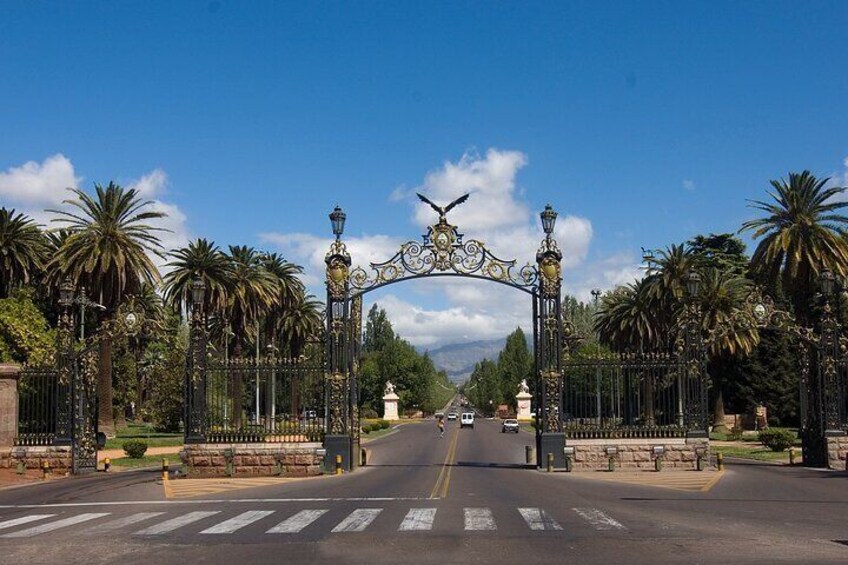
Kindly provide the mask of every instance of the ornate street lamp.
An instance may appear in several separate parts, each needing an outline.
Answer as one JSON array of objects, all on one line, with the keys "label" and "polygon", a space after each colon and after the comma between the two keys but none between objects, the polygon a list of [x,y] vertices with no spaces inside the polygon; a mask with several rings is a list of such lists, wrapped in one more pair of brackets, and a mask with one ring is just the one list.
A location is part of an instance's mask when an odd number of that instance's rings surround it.
[{"label": "ornate street lamp", "polygon": [[552,235],[558,214],[553,209],[550,204],[546,204],[545,208],[540,214],[544,233],[549,237]]},{"label": "ornate street lamp", "polygon": [[202,279],[198,278],[193,281],[192,286],[192,303],[196,305],[202,305],[204,300],[205,293],[206,287],[205,283]]},{"label": "ornate street lamp", "polygon": [[700,275],[694,271],[690,271],[686,277],[686,285],[687,293],[690,298],[694,298],[698,296],[700,287],[701,279]]},{"label": "ornate street lamp", "polygon": [[828,269],[824,269],[820,275],[820,282],[822,291],[825,296],[830,297],[833,295],[835,287],[835,279],[834,275],[832,271]]},{"label": "ornate street lamp", "polygon": [[346,218],[346,215],[341,208],[337,205],[334,210],[329,216],[332,224],[332,229],[337,241],[339,240],[344,230],[344,226]]},{"label": "ornate street lamp", "polygon": [[59,291],[60,296],[59,301],[60,305],[68,307],[73,303],[74,295],[74,286],[70,279],[67,278],[61,283]]}]

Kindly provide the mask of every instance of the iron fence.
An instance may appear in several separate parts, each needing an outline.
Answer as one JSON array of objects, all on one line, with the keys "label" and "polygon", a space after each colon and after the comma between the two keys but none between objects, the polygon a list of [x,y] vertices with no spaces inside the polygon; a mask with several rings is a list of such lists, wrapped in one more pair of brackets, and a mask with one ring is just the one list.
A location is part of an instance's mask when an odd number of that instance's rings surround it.
[{"label": "iron fence", "polygon": [[622,354],[567,359],[564,364],[563,427],[567,437],[579,439],[624,438],[655,438],[684,437],[689,430],[701,427],[701,422],[695,420],[703,411],[699,405],[703,399],[701,378],[698,371],[690,371],[686,363],[678,357],[662,354],[638,355]]},{"label": "iron fence", "polygon": [[324,432],[324,367],[322,363],[313,361],[274,360],[236,360],[225,363],[210,363],[206,370],[206,442],[214,443],[289,442],[293,443],[322,441]]},{"label": "iron fence", "polygon": [[21,373],[18,391],[18,433],[14,444],[21,446],[39,446],[52,445],[56,436],[58,407],[60,394],[56,368],[52,366],[37,367],[24,367]]}]

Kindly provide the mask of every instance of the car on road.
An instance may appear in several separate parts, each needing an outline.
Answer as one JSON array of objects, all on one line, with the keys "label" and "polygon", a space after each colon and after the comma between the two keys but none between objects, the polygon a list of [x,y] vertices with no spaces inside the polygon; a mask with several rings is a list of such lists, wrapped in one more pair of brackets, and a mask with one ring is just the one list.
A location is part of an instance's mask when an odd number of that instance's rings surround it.
[{"label": "car on road", "polygon": [[515,419],[505,419],[502,424],[502,433],[510,432],[519,433],[519,422]]},{"label": "car on road", "polygon": [[474,412],[464,412],[461,416],[460,423],[462,428],[469,427],[473,429],[474,427]]},{"label": "car on road", "polygon": [[456,420],[458,418],[458,414],[454,411],[448,413],[447,418],[450,421]]}]

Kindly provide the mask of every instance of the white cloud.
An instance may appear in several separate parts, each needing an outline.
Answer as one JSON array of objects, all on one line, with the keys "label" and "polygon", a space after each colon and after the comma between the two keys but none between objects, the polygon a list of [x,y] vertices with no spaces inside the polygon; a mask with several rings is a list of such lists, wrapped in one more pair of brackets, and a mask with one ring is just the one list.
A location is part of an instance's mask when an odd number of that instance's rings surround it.
[{"label": "white cloud", "polygon": [[[158,231],[157,235],[164,251],[168,252],[174,249],[185,246],[191,238],[186,215],[176,204],[170,203],[157,198],[167,191],[169,181],[166,172],[160,168],[156,168],[138,179],[129,182],[128,186],[136,189],[141,197],[152,202],[148,210],[164,213],[166,217],[148,222],[154,227],[161,228],[167,231]],[[168,268],[164,267],[169,260],[154,256],[153,261],[161,271],[166,272]]]},{"label": "white cloud", "polygon": [[161,168],[157,168],[129,184],[138,191],[139,195],[144,198],[151,199],[159,195],[166,189],[168,182],[167,174]]},{"label": "white cloud", "polygon": [[0,172],[0,197],[40,220],[47,219],[42,209],[62,206],[62,201],[68,197],[67,188],[77,188],[82,179],[75,174],[74,167],[70,160],[61,153],[46,158],[43,162],[30,161],[16,167],[11,167],[4,172]]},{"label": "white cloud", "polygon": [[691,192],[695,190],[696,186],[694,181],[690,179],[685,179],[682,181],[682,185],[684,189]]}]

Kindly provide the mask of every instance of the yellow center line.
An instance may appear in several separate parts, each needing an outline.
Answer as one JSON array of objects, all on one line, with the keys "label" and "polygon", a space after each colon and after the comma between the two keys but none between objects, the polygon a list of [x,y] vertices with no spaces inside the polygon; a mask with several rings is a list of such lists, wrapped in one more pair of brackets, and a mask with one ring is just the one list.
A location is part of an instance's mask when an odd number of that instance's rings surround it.
[{"label": "yellow center line", "polygon": [[[441,493],[440,498],[446,498],[448,492],[452,470],[453,466],[455,462],[455,458],[458,441],[454,441],[452,447],[447,464],[447,472],[445,476],[445,480],[443,481]],[[458,440],[458,430],[455,430],[456,436]]]},{"label": "yellow center line", "polygon": [[438,495],[443,480],[446,475],[446,471],[449,475],[449,465],[451,464],[451,460],[455,452],[455,448],[458,440],[458,429],[454,429],[452,438],[451,439],[451,443],[448,449],[445,460],[441,468],[436,482],[430,494],[429,498],[433,499],[438,498],[437,493]]}]

